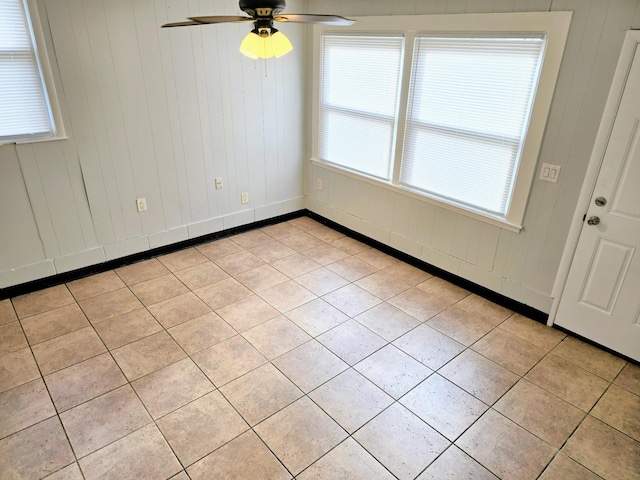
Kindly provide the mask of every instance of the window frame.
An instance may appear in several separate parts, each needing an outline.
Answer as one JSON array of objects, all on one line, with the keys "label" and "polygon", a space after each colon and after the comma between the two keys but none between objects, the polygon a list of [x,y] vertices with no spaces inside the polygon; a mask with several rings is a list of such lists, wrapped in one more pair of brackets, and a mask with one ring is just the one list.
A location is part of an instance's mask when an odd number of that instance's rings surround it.
[{"label": "window frame", "polygon": [[[356,17],[357,23],[349,28],[339,28],[315,24],[313,31],[313,66],[312,133],[311,162],[315,165],[341,172],[346,175],[390,189],[515,232],[521,231],[526,207],[534,176],[571,21],[572,12],[520,12],[514,13],[459,14],[370,17]],[[416,35],[449,35],[545,35],[546,43],[538,84],[517,170],[510,202],[505,216],[493,215],[471,207],[431,196],[401,184],[399,180],[404,143],[413,54]],[[390,34],[405,34],[405,51],[400,96],[400,106],[395,138],[396,149],[392,159],[392,181],[385,181],[319,160],[318,154],[320,94],[319,90],[322,35],[326,32],[361,35]]]},{"label": "window frame", "polygon": [[43,88],[43,94],[49,108],[52,131],[39,135],[16,135],[9,137],[0,137],[0,146],[10,144],[25,144],[68,139],[65,130],[62,115],[54,82],[54,77],[47,51],[45,37],[40,19],[37,0],[21,0],[25,10],[33,51]]}]

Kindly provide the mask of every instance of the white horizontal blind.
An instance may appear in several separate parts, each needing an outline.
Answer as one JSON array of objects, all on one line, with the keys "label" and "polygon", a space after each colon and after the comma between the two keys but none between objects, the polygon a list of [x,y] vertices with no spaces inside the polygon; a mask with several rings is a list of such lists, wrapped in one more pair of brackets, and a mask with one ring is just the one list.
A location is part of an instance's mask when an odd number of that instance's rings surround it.
[{"label": "white horizontal blind", "polygon": [[24,140],[33,138],[54,136],[54,128],[44,84],[35,49],[25,5],[22,0],[0,0],[0,143],[13,140]]},{"label": "white horizontal blind", "polygon": [[496,38],[476,37],[418,36],[415,45],[400,178],[401,184],[437,197],[503,217],[507,213],[520,154],[530,115],[538,80],[545,39],[540,37]]},{"label": "white horizontal blind", "polygon": [[354,36],[327,33],[322,36],[319,120],[319,155],[321,160],[381,179],[389,180],[395,141],[399,92],[402,68],[404,37],[399,35],[387,36]]}]

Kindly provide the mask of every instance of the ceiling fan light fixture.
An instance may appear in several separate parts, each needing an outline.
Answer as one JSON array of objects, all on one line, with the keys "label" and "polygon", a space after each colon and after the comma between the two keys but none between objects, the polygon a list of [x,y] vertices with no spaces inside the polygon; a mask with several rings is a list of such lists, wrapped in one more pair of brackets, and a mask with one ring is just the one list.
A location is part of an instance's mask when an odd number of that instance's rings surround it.
[{"label": "ceiling fan light fixture", "polygon": [[293,47],[288,38],[281,32],[274,28],[271,28],[270,33],[256,27],[245,37],[240,46],[240,52],[244,55],[252,59],[277,57],[278,58],[292,51]]}]

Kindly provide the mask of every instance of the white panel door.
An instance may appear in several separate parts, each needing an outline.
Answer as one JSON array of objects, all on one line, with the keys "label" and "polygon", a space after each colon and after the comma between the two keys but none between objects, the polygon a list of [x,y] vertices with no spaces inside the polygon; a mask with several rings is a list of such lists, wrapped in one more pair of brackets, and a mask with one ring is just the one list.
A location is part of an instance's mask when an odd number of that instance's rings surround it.
[{"label": "white panel door", "polygon": [[558,325],[636,360],[640,360],[640,46],[636,40],[631,63],[626,62],[618,66],[628,73],[622,95],[609,100],[618,103],[613,126],[600,126],[611,129],[600,170],[555,321]]}]

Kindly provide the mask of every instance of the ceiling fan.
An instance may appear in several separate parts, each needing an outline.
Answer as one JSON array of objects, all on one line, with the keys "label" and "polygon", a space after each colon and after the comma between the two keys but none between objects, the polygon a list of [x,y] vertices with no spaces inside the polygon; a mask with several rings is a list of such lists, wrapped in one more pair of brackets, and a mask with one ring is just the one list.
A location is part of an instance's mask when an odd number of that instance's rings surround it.
[{"label": "ceiling fan", "polygon": [[287,4],[284,0],[239,0],[239,8],[250,16],[209,16],[189,17],[187,21],[166,24],[161,27],[170,27],[193,26],[208,24],[229,23],[254,23],[254,28],[244,39],[240,47],[240,52],[253,59],[279,57],[291,51],[293,47],[287,37],[274,27],[274,21],[296,23],[311,23],[340,26],[350,26],[356,21],[335,15],[293,14],[280,14]]}]

